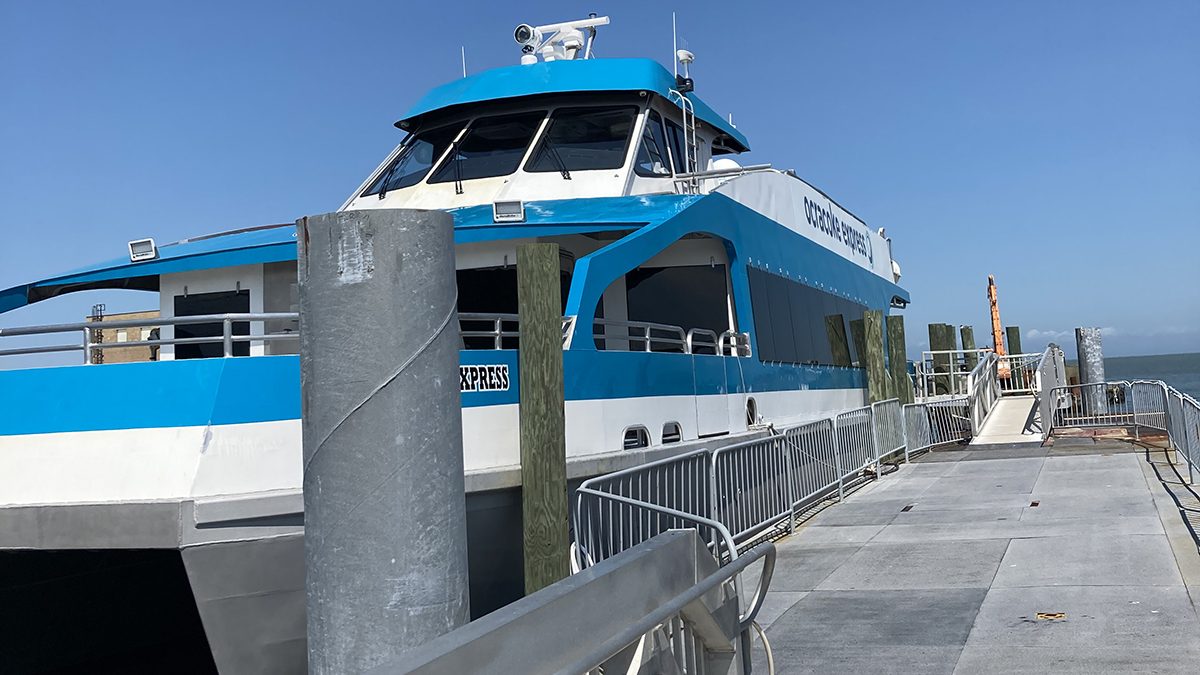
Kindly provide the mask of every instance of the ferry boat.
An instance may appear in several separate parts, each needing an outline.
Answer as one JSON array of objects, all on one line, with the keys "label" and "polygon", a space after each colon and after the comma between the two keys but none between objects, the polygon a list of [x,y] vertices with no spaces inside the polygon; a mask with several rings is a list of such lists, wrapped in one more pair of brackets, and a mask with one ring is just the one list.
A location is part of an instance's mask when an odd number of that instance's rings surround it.
[{"label": "ferry boat", "polygon": [[[856,345],[862,311],[900,309],[908,303],[889,240],[793,172],[736,161],[750,146],[742,132],[703,102],[688,71],[695,56],[681,49],[674,74],[652,59],[592,59],[596,30],[609,20],[595,19],[516,29],[521,63],[464,77],[428,92],[395,124],[406,136],[340,209],[444,209],[453,215],[462,338],[461,376],[473,610],[478,616],[521,595],[515,247],[529,241],[556,242],[561,250],[567,450],[572,481],[864,404],[867,392]],[[128,243],[119,258],[0,291],[0,313],[87,289],[134,289],[147,293],[146,315],[1,330],[0,363],[49,352],[67,352],[77,365],[0,370],[0,561],[7,662],[18,670],[115,667],[130,661],[171,670],[300,671],[305,663],[303,527],[295,226],[284,224],[214,234],[158,246],[152,238]]]}]

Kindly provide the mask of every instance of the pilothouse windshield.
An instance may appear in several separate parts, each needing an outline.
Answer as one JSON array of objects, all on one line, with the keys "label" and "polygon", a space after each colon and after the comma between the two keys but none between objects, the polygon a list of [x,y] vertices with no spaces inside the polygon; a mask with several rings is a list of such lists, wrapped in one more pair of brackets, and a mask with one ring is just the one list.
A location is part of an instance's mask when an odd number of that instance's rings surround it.
[{"label": "pilothouse windshield", "polygon": [[508,175],[514,173],[545,115],[544,110],[507,115],[481,118],[473,121],[455,148],[434,172],[428,182],[432,184]]},{"label": "pilothouse windshield", "polygon": [[419,132],[406,139],[400,152],[386,170],[364,191],[363,196],[378,194],[382,197],[389,191],[408,187],[420,183],[428,172],[434,161],[444,153],[462,128],[460,123]]}]

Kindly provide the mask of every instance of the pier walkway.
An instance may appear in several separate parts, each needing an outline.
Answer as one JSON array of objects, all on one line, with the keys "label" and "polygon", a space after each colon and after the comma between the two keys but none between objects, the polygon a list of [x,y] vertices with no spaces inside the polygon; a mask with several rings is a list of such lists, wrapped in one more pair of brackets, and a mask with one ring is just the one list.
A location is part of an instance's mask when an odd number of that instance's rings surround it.
[{"label": "pier walkway", "polygon": [[[775,673],[827,673],[1194,672],[1200,659],[1200,624],[1191,594],[1200,590],[1200,555],[1179,507],[1162,480],[1187,495],[1187,489],[1161,449],[1149,453],[1130,442],[1087,438],[1005,449],[960,449],[928,453],[822,511],[794,534],[776,542],[779,558],[759,617],[774,651]],[[754,645],[755,672],[767,672],[763,649]]]}]

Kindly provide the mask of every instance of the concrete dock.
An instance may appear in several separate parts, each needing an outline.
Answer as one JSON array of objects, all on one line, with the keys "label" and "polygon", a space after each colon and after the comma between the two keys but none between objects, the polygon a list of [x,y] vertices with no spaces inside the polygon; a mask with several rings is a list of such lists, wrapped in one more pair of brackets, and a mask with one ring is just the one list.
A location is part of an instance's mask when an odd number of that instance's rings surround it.
[{"label": "concrete dock", "polygon": [[[1056,446],[949,450],[928,453],[822,511],[794,534],[778,541],[779,559],[759,621],[765,627],[773,649],[776,673],[831,673],[1194,672],[1200,662],[1200,624],[1192,594],[1200,589],[1200,554],[1181,510],[1197,502],[1160,449],[1151,452],[1119,439],[1058,439]],[[767,672],[763,649],[754,645],[755,672]]]}]

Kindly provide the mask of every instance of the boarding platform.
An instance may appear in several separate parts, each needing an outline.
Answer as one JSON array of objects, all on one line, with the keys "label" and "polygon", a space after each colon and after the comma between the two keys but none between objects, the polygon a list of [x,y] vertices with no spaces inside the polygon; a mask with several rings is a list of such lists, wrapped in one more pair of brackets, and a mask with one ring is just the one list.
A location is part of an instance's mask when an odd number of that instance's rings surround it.
[{"label": "boarding platform", "polygon": [[[972,369],[965,395],[943,392],[904,406],[894,399],[783,429],[769,429],[763,438],[687,453],[587,480],[576,490],[572,576],[388,663],[377,672],[451,673],[472,670],[580,673],[862,673],[1191,672],[1200,653],[1200,622],[1191,594],[1200,590],[1200,497],[1193,487],[1194,468],[1200,457],[1200,402],[1160,382],[1111,382],[1067,386],[1062,351],[1052,346],[1036,359],[984,356]],[[545,645],[549,652],[513,647]]]},{"label": "boarding platform", "polygon": [[[834,673],[1193,672],[1200,652],[1200,623],[1191,597],[1200,582],[1200,554],[1173,492],[1191,492],[1160,445],[1090,437],[1022,448],[973,450],[968,446],[929,453],[818,514],[793,535],[775,542],[779,557],[759,618],[772,648],[775,673]],[[765,651],[755,646],[755,672],[768,672]]]}]

